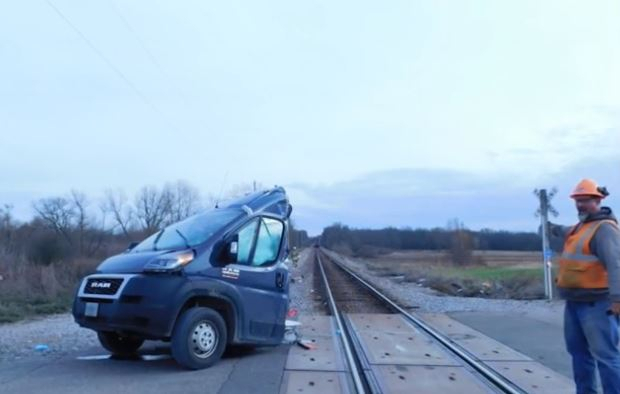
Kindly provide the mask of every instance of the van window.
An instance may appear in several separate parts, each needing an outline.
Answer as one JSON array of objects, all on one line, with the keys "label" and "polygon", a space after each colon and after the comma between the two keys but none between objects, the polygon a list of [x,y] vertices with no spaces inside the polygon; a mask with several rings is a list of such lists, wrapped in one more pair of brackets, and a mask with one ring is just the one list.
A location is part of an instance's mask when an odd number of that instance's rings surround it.
[{"label": "van window", "polygon": [[259,220],[255,219],[250,222],[243,227],[238,233],[238,246],[237,259],[236,263],[241,264],[248,264],[250,259],[250,255],[254,244],[256,231],[258,224]]},{"label": "van window", "polygon": [[203,213],[194,215],[171,225],[147,238],[135,247],[131,252],[139,252],[153,250],[168,250],[186,247],[194,247],[206,241],[218,231],[224,228],[243,214],[242,210],[234,209],[215,209]]},{"label": "van window", "polygon": [[252,265],[257,266],[267,265],[274,262],[277,258],[283,234],[284,226],[281,221],[269,218],[263,218],[261,221]]}]

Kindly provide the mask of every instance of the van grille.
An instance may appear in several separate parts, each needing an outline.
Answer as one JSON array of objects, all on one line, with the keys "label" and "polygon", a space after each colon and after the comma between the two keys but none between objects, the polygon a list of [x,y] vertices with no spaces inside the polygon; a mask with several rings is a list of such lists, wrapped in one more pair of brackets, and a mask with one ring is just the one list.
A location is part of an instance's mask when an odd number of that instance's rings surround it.
[{"label": "van grille", "polygon": [[115,295],[120,287],[124,279],[122,278],[89,278],[84,289],[84,294],[109,295]]}]

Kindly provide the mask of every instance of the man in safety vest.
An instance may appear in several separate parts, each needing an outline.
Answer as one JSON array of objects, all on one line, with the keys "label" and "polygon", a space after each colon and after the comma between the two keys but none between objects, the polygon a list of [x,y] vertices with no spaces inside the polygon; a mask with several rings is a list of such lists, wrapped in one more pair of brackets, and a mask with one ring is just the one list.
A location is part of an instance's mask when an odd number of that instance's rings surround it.
[{"label": "man in safety vest", "polygon": [[578,394],[596,393],[595,372],[597,366],[603,389],[605,394],[620,393],[620,351],[618,347],[619,341],[620,297],[620,234],[617,221],[610,208],[601,206],[601,201],[609,194],[605,187],[600,187],[592,180],[584,179],[576,187],[570,197],[575,200],[579,221],[575,226],[565,227],[552,225],[552,231],[557,235],[564,235],[565,242],[559,264],[559,269],[556,281],[560,297],[566,300],[564,319],[564,331],[567,350],[571,354],[574,378]]}]

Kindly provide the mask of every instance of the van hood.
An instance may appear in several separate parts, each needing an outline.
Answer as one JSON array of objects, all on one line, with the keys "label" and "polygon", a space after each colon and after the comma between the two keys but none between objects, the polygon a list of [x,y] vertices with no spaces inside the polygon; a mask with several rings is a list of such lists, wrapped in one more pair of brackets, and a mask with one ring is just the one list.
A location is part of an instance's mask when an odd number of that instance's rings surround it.
[{"label": "van hood", "polygon": [[102,262],[97,268],[97,273],[142,273],[145,265],[160,256],[172,252],[168,250],[163,250],[159,251],[150,251],[123,253],[110,257]]}]

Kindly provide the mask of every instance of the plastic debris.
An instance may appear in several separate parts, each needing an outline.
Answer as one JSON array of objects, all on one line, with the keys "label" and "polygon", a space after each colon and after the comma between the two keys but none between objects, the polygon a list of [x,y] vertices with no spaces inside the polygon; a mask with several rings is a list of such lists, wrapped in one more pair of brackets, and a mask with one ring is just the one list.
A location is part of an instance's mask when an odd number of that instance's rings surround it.
[{"label": "plastic debris", "polygon": [[298,310],[294,308],[292,308],[288,310],[287,317],[289,318],[293,318],[297,317],[298,313]]},{"label": "plastic debris", "polygon": [[285,328],[284,337],[282,343],[285,344],[292,344],[298,341],[299,336],[296,330],[301,324],[299,321],[291,320],[286,319],[285,322]]},{"label": "plastic debris", "polygon": [[284,334],[284,335],[282,343],[285,344],[292,344],[298,341],[298,336],[295,330],[286,330]]},{"label": "plastic debris", "polygon": [[307,350],[313,350],[317,348],[317,346],[313,343],[311,341],[305,340],[298,340],[297,343],[299,346]]},{"label": "plastic debris", "polygon": [[39,344],[35,346],[35,351],[42,352],[48,351],[49,350],[49,346],[44,344]]},{"label": "plastic debris", "polygon": [[290,320],[286,319],[285,322],[285,326],[287,329],[297,327],[301,325],[301,322],[294,320]]}]

